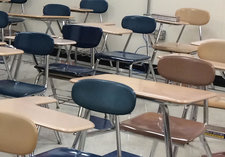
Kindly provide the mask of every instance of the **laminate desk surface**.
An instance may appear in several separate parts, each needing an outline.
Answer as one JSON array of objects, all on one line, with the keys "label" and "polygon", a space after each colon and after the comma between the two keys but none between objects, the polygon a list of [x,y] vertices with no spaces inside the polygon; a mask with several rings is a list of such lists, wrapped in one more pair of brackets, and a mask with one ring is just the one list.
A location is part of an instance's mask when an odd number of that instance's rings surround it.
[{"label": "laminate desk surface", "polygon": [[25,53],[21,50],[7,47],[2,47],[1,45],[0,50],[0,56],[6,56],[15,55],[22,54]]},{"label": "laminate desk surface", "polygon": [[37,19],[42,20],[63,20],[67,19],[68,20],[74,17],[70,16],[57,16],[43,15],[34,15],[26,14],[22,14],[8,13],[9,16],[17,17],[26,18],[36,19],[39,20]]},{"label": "laminate desk surface", "polygon": [[14,113],[16,114],[20,114],[30,119],[36,124],[40,126],[56,130],[63,132],[71,133],[80,131],[92,128],[95,127],[93,123],[85,119],[64,113],[53,110],[38,106],[36,105],[39,105],[51,103],[55,103],[56,101],[55,99],[48,97],[36,96],[33,96],[29,97],[18,98],[8,99],[1,99],[0,102],[0,110],[6,112]]},{"label": "laminate desk surface", "polygon": [[8,44],[5,42],[0,42],[0,46],[4,46]]},{"label": "laminate desk surface", "polygon": [[4,3],[8,3],[12,1],[10,0],[0,0],[0,2]]},{"label": "laminate desk surface", "polygon": [[165,20],[155,19],[156,22],[165,24],[174,25],[189,25],[189,23],[182,21],[173,21]]},{"label": "laminate desk surface", "polygon": [[212,41],[221,41],[221,39],[207,39],[199,41],[191,42],[191,45],[199,46],[204,43]]},{"label": "laminate desk surface", "polygon": [[71,12],[75,12],[84,13],[89,13],[93,12],[93,9],[77,8],[70,8]]},{"label": "laminate desk surface", "polygon": [[154,99],[179,104],[189,104],[203,100],[214,97],[217,95],[213,92],[196,89],[178,86],[163,83],[150,81],[149,80],[145,80],[134,78],[119,75],[109,74],[104,74],[102,75],[98,75],[71,79],[71,82],[75,83],[76,82],[83,79],[99,79],[113,81],[121,83],[126,85],[132,88],[137,95],[138,96],[148,99]]},{"label": "laminate desk surface", "polygon": [[102,29],[104,33],[115,35],[119,35],[128,34],[132,33],[132,30],[122,28],[122,27],[115,26],[114,24],[108,23],[79,23],[81,24],[77,24],[80,25],[89,26],[98,27]]},{"label": "laminate desk surface", "polygon": [[76,44],[76,42],[72,40],[69,40],[61,38],[53,38],[55,46],[56,45],[61,45],[59,46],[68,45],[72,45]]}]

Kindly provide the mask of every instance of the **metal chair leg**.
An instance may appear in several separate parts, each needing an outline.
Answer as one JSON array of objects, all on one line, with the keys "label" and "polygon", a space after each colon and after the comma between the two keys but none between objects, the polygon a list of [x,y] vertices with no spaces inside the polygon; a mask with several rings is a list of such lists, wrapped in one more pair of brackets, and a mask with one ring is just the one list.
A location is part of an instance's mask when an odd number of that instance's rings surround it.
[{"label": "metal chair leg", "polygon": [[12,4],[11,2],[10,7],[8,12],[10,13],[11,12],[13,3]]},{"label": "metal chair leg", "polygon": [[99,66],[99,61],[101,60],[97,59],[94,67],[94,71],[93,75],[95,75],[97,70],[98,64]]},{"label": "metal chair leg", "polygon": [[119,117],[117,116],[115,116],[116,126],[116,134],[117,148],[117,157],[122,157],[121,142],[120,128],[119,123]]},{"label": "metal chair leg", "polygon": [[132,69],[133,65],[132,63],[129,67],[129,77],[132,77]]},{"label": "metal chair leg", "polygon": [[153,80],[153,81],[157,81],[156,80],[154,69],[152,63],[152,62],[150,59],[148,62],[149,65],[148,70],[146,76],[146,80],[149,76],[150,72],[151,72]]},{"label": "metal chair leg", "polygon": [[151,150],[150,155],[149,157],[154,157],[155,152],[158,145],[158,141],[156,140],[154,140],[152,146]]},{"label": "metal chair leg", "polygon": [[54,133],[56,137],[57,141],[58,144],[62,144],[61,139],[61,138],[58,131],[54,130]]},{"label": "metal chair leg", "polygon": [[59,108],[59,103],[57,95],[55,86],[53,80],[53,78],[49,78],[50,80],[50,84],[53,95],[53,97],[57,100],[56,104],[56,108],[59,109],[60,107]]},{"label": "metal chair leg", "polygon": [[201,143],[202,143],[208,157],[212,157],[212,154],[209,146],[208,143],[205,138],[204,134],[200,135],[202,136],[199,136]]}]

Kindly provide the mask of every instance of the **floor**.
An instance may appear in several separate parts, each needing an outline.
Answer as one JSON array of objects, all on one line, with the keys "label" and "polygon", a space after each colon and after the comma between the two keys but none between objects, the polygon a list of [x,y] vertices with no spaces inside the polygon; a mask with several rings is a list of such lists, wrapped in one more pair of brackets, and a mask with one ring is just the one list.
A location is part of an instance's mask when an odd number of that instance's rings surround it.
[{"label": "floor", "polygon": [[[88,135],[85,147],[85,151],[90,152],[101,155],[103,155],[113,151],[116,149],[115,132],[116,131],[112,131],[94,135]],[[148,157],[150,152],[153,140],[145,137],[125,132],[121,132],[122,140],[122,150],[133,153],[144,157]],[[59,147],[71,147],[75,136],[76,135],[64,133],[60,133],[62,140],[62,145],[57,144],[55,136],[53,131],[43,128],[42,127],[35,152],[35,154],[54,148]],[[136,106],[132,114],[121,116],[119,120],[124,120],[131,117],[138,115],[142,113],[151,111],[156,112],[158,108],[158,104],[153,102],[142,99],[137,99]],[[178,152],[178,157],[198,157],[205,153],[199,139],[197,139],[189,145],[180,148]],[[32,76],[34,76],[36,72],[35,70],[27,70],[31,68],[30,57],[26,58],[19,75],[19,80],[24,80],[32,82],[31,80]],[[225,115],[223,110],[214,109],[210,109],[210,124],[214,124],[222,126],[225,126]],[[220,140],[211,138],[207,138],[209,144],[212,152],[218,152],[225,151],[225,140]],[[63,104],[65,105],[60,105],[60,109],[57,111],[63,112],[74,115],[77,115],[78,107],[74,104]],[[72,83],[65,81],[54,80],[57,88],[69,90],[72,86]],[[183,108],[182,106],[169,106],[170,115],[181,116]],[[165,157],[165,146],[163,142],[160,142],[155,155],[157,157]],[[199,112],[198,121],[202,121],[202,110],[200,107]],[[3,153],[0,153],[0,156],[6,157],[16,156]],[[68,95],[69,97],[70,93],[68,92],[60,91],[59,94]],[[55,104],[50,104],[50,108],[56,110]],[[49,89],[46,95],[51,95],[51,91]],[[103,116],[102,114],[92,113],[96,115]]]}]

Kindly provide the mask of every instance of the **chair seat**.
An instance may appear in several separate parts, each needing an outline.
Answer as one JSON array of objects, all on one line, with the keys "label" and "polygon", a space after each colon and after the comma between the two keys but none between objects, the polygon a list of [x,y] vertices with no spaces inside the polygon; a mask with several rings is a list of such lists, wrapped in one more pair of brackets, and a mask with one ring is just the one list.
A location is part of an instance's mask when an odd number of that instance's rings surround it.
[{"label": "chair seat", "polygon": [[46,90],[47,89],[43,86],[32,84],[21,82],[9,80],[0,80],[0,94],[9,96],[14,97],[22,97],[37,94],[42,92]]},{"label": "chair seat", "polygon": [[37,155],[31,156],[34,157],[101,157],[101,156],[89,153],[87,153],[76,150],[70,148],[60,147],[61,148],[56,148],[52,150],[45,152],[42,153]]},{"label": "chair seat", "polygon": [[[160,139],[164,139],[163,126],[163,120],[161,114],[149,112],[122,122],[121,123],[121,129],[132,132],[151,137],[159,138]],[[183,145],[188,143],[194,140],[195,138],[204,133],[205,129],[205,127],[203,123],[201,123],[193,121],[180,118],[172,117],[171,115],[170,120],[170,129],[172,141],[175,143]]]},{"label": "chair seat", "polygon": [[139,54],[127,52],[119,51],[113,51],[113,52],[97,53],[95,55],[96,59],[107,59],[111,60],[124,62],[132,64],[132,63],[146,60],[150,59],[150,57],[146,55]]},{"label": "chair seat", "polygon": [[[66,64],[58,63],[53,63],[49,65],[49,74],[52,75],[60,75],[62,77],[70,78],[77,77],[81,77],[86,76],[93,75],[94,71],[93,69],[86,67],[79,66]],[[44,70],[45,66],[46,65],[38,65],[34,67],[41,70]]]},{"label": "chair seat", "polygon": [[24,19],[23,18],[13,17],[9,17],[9,25],[12,24],[16,24],[22,22],[24,22]]},{"label": "chair seat", "polygon": [[179,53],[184,53],[189,54],[197,51],[198,47],[197,49],[197,46],[192,45],[188,44],[177,43],[173,43],[167,42],[169,43],[165,42],[167,43],[162,43],[154,44],[153,47],[155,50],[165,51]]}]

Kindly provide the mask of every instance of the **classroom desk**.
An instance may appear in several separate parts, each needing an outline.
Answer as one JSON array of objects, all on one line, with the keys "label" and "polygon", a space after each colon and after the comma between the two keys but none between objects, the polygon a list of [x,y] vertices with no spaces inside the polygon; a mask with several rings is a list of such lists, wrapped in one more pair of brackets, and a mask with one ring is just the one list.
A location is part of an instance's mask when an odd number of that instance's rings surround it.
[{"label": "classroom desk", "polygon": [[89,13],[91,13],[95,10],[91,9],[79,8],[70,8],[71,12],[85,13],[86,15],[84,20],[84,24],[87,20],[87,16],[88,18]]},{"label": "classroom desk", "polygon": [[[58,16],[42,15],[38,15],[22,14],[8,13],[9,16],[15,17],[19,17],[29,19],[42,21],[46,23],[47,27],[47,29],[45,33],[47,34],[49,30],[50,31],[52,35],[56,35],[55,34],[51,26],[51,23],[54,21],[68,21],[74,17],[70,16]],[[61,29],[61,28],[58,24],[60,31]]]},{"label": "classroom desk", "polygon": [[[12,48],[8,47],[0,46],[0,56],[2,56],[6,70],[9,78],[12,79],[14,78],[11,73],[11,69],[12,67],[10,68],[7,61],[6,57],[9,56],[16,55],[20,55],[24,53],[22,50]],[[5,44],[3,43],[2,43],[3,45]]]},{"label": "classroom desk", "polygon": [[0,3],[7,3],[11,2],[11,0],[0,0]]},{"label": "classroom desk", "polygon": [[56,100],[50,97],[36,96],[32,96],[30,97],[17,98],[7,99],[1,99],[0,102],[0,110],[3,112],[8,112],[16,114],[20,114],[30,119],[37,125],[51,129],[67,133],[72,133],[92,128],[95,127],[93,123],[85,119],[64,113],[49,109],[42,107],[38,106],[45,104],[54,103],[57,101]]},{"label": "classroom desk", "polygon": [[204,122],[207,123],[208,111],[208,107],[206,99],[208,99],[216,96],[216,94],[212,92],[196,89],[179,86],[157,82],[155,82],[147,80],[143,80],[135,78],[127,77],[119,75],[109,74],[105,74],[103,75],[98,75],[86,77],[78,78],[71,79],[71,82],[75,83],[80,80],[85,79],[100,79],[118,82],[126,85],[132,88],[136,94],[138,96],[146,99],[159,101],[162,108],[164,108],[163,111],[163,115],[167,121],[168,122],[164,121],[165,142],[166,146],[167,157],[172,157],[172,143],[170,135],[169,120],[169,113],[167,108],[167,104],[165,102],[179,105],[190,104],[203,100],[204,100],[205,104],[204,113]]}]

